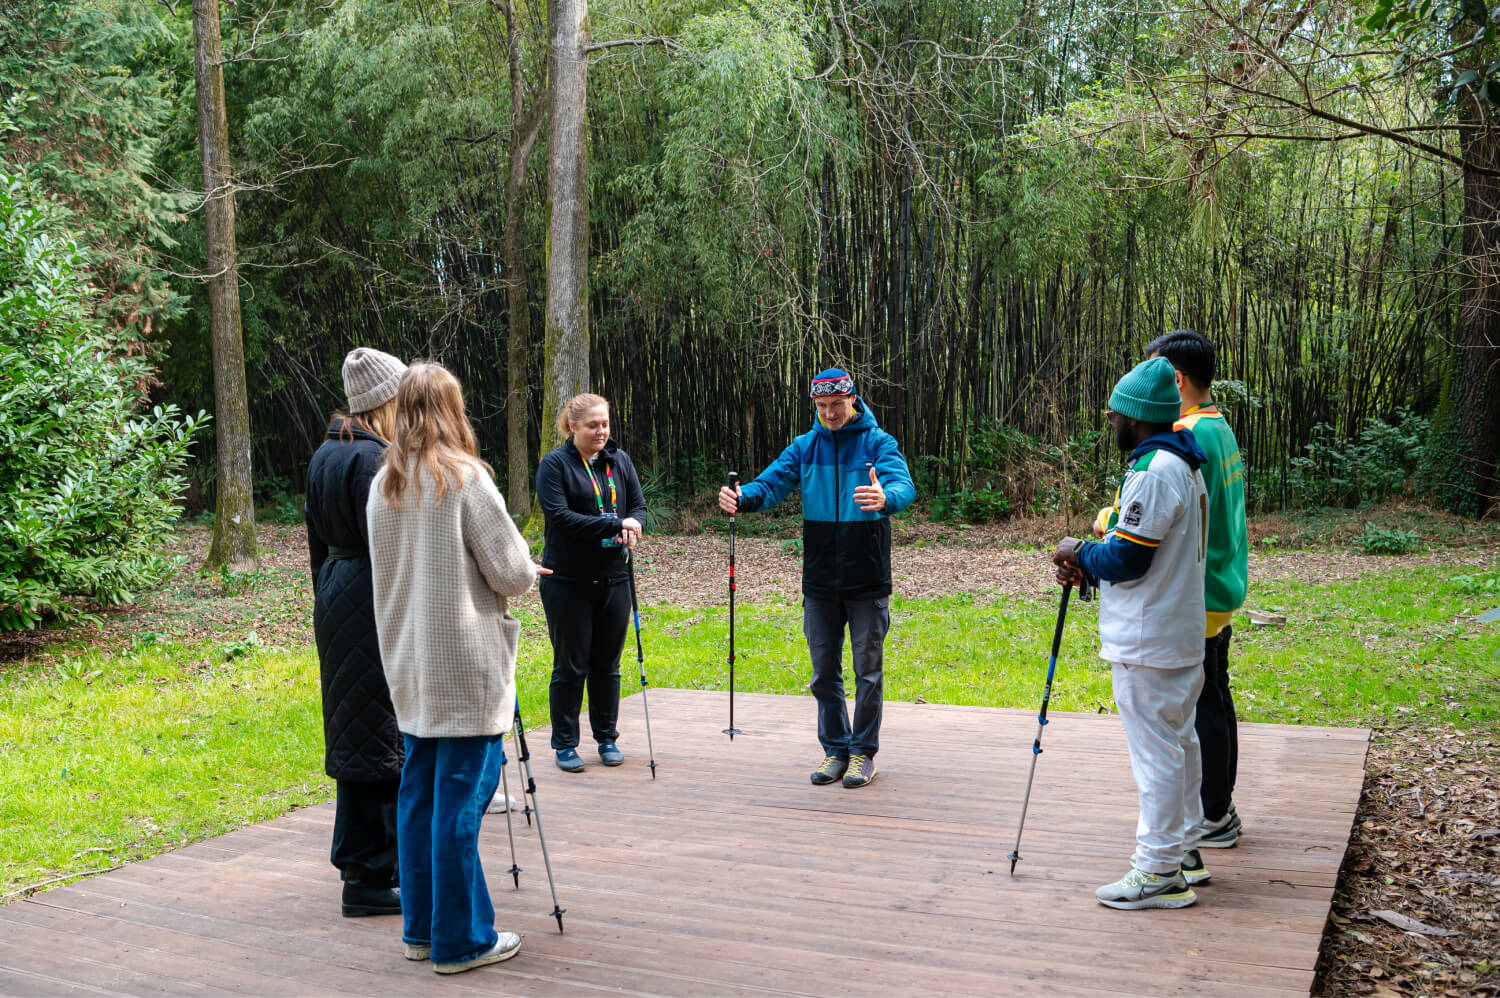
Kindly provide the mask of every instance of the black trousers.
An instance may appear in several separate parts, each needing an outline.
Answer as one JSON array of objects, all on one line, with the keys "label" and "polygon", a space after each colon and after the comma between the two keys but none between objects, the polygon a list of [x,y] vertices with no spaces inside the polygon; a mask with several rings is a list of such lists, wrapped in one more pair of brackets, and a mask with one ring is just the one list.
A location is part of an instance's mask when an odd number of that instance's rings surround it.
[{"label": "black trousers", "polygon": [[[814,672],[810,688],[818,704],[818,738],[825,754],[847,758],[851,755],[875,756],[879,748],[879,732],[883,711],[883,641],[890,628],[889,600],[885,597],[867,600],[850,600],[804,597],[804,631]],[[849,632],[856,685],[854,717],[851,728],[843,678],[842,651],[846,624]]]},{"label": "black trousers", "polygon": [[594,739],[600,743],[618,740],[617,724],[620,698],[619,663],[629,623],[631,604],[628,581],[591,583],[557,582],[544,577],[540,583],[540,592],[554,654],[554,668],[549,690],[552,730],[551,745],[554,750],[576,748],[579,743],[579,717],[586,685],[589,699],[589,719]]},{"label": "black trousers", "polygon": [[1206,639],[1204,660],[1205,682],[1197,703],[1195,726],[1201,747],[1203,772],[1201,796],[1205,818],[1214,822],[1222,819],[1230,806],[1237,773],[1237,725],[1228,669],[1228,652],[1233,628],[1227,625],[1217,636]]},{"label": "black trousers", "polygon": [[336,806],[330,860],[341,872],[341,880],[376,887],[396,886],[398,882],[397,835],[396,810],[400,779],[376,782],[336,781]]}]

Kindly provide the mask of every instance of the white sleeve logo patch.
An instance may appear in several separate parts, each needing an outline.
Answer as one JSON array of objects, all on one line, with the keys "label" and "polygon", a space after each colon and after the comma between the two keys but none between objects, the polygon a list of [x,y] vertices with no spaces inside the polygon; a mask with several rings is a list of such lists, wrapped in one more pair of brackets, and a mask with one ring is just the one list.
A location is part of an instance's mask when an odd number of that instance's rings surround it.
[{"label": "white sleeve logo patch", "polygon": [[1144,513],[1143,505],[1137,500],[1130,503],[1124,511],[1122,517],[1122,522],[1127,526],[1139,526],[1142,520]]}]

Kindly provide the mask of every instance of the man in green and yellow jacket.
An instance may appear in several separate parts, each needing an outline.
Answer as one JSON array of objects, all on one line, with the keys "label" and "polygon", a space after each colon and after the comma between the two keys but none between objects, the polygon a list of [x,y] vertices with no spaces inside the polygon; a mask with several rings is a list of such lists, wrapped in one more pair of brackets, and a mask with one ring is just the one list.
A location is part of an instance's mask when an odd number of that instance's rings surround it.
[{"label": "man in green and yellow jacket", "polygon": [[1244,465],[1236,437],[1210,395],[1216,368],[1215,348],[1205,335],[1192,330],[1176,330],[1158,338],[1146,347],[1149,356],[1166,358],[1176,371],[1183,409],[1176,427],[1190,429],[1209,459],[1202,471],[1210,502],[1205,577],[1206,636],[1205,641],[1205,683],[1197,704],[1196,726],[1203,757],[1202,797],[1204,816],[1200,848],[1228,848],[1237,844],[1241,823],[1232,798],[1237,769],[1237,726],[1228,668],[1232,613],[1243,605],[1247,591],[1248,559]]}]

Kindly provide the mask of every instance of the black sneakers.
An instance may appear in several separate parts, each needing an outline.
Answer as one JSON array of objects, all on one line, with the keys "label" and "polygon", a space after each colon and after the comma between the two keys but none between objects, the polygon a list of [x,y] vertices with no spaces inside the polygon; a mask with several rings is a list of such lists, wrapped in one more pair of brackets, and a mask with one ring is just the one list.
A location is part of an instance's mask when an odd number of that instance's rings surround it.
[{"label": "black sneakers", "polygon": [[342,897],[342,913],[344,917],[358,917],[376,915],[401,915],[399,887],[371,887],[348,881],[343,884]]}]

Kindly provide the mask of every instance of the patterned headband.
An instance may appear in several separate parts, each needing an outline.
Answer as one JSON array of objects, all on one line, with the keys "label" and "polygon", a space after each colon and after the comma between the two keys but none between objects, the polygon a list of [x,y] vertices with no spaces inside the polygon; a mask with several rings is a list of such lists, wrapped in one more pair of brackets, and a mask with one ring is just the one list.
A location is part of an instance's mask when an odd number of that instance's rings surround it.
[{"label": "patterned headband", "polygon": [[816,379],[811,382],[810,396],[815,399],[820,397],[850,395],[854,394],[854,384],[851,376],[845,375],[837,378]]}]

